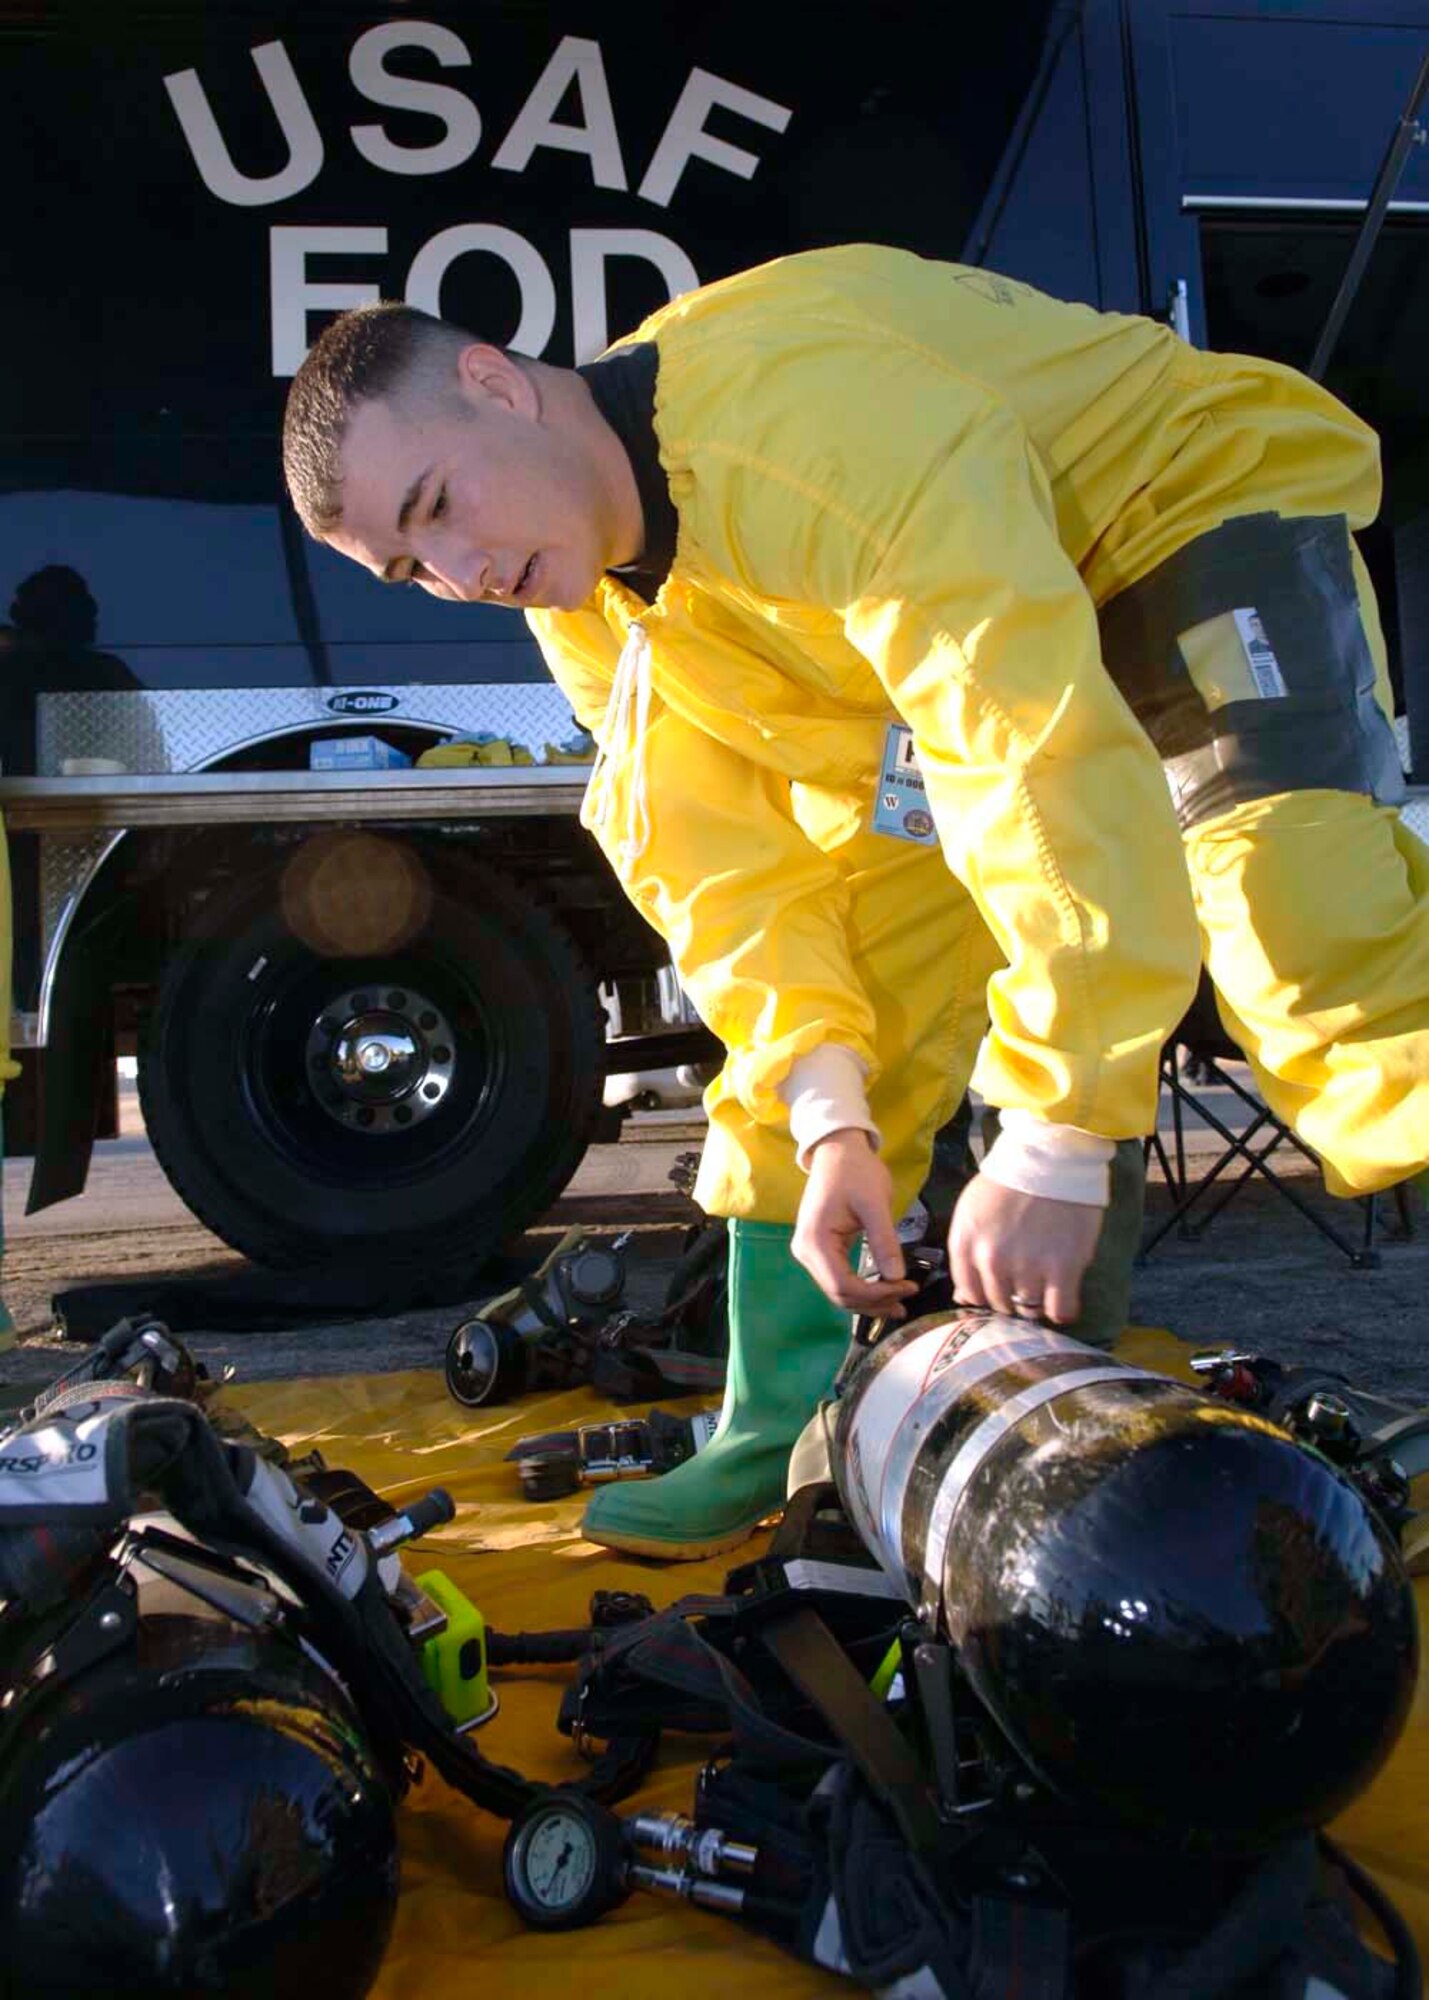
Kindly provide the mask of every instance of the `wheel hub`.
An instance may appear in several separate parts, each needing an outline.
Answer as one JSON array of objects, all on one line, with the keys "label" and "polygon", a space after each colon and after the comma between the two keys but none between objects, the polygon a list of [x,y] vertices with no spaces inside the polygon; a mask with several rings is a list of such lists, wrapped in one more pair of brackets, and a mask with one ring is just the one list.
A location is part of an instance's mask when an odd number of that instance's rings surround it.
[{"label": "wheel hub", "polygon": [[449,1021],[429,998],[409,988],[357,988],[334,997],[315,1021],[307,1042],[308,1075],[317,1100],[327,1115],[346,1128],[380,1135],[410,1128],[436,1112],[450,1090],[455,1072],[455,1042]]}]

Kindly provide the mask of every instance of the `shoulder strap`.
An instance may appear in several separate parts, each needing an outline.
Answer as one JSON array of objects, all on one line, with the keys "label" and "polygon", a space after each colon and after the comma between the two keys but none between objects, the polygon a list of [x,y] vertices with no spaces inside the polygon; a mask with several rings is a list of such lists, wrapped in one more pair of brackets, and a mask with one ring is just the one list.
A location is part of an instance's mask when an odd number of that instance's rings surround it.
[{"label": "shoulder strap", "polygon": [[730,1732],[739,1750],[769,1767],[807,1771],[828,1763],[835,1752],[778,1722],[735,1662],[707,1638],[696,1621],[719,1624],[744,1608],[735,1599],[691,1596],[651,1618],[612,1635],[562,1700],[559,1726],[574,1737],[606,1738],[630,1731],[638,1716],[652,1729],[666,1727],[700,1733]]},{"label": "shoulder strap", "polygon": [[817,1613],[807,1605],[796,1605],[786,1614],[763,1625],[760,1634],[763,1643],[824,1720],[878,1798],[888,1807],[909,1847],[920,1856],[931,1856],[939,1845],[940,1825],[921,1764],[880,1700],[871,1691]]}]

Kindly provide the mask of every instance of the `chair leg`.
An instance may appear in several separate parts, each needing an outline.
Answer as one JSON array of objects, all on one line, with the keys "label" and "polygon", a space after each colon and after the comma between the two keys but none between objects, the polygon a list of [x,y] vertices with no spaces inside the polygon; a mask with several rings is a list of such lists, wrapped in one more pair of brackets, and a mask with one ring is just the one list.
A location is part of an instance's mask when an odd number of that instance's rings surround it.
[{"label": "chair leg", "polygon": [[1260,1169],[1278,1186],[1278,1179],[1262,1164],[1279,1145],[1281,1136],[1277,1130],[1258,1152],[1251,1152],[1249,1143],[1267,1120],[1258,1116],[1241,1136],[1239,1145],[1234,1145],[1206,1178],[1204,1185],[1207,1189],[1236,1156],[1243,1156],[1246,1162],[1240,1174],[1222,1188],[1219,1199],[1199,1219],[1191,1232],[1197,1238],[1203,1236],[1217,1217],[1242,1190]]},{"label": "chair leg", "polygon": [[[1183,1240],[1194,1240],[1201,1232],[1201,1226],[1188,1223],[1186,1218],[1216,1183],[1219,1177],[1238,1155],[1248,1157],[1247,1142],[1270,1114],[1264,1112],[1239,1138],[1203,1107],[1197,1106],[1198,1113],[1226,1143],[1227,1150],[1206,1175],[1192,1186],[1187,1180],[1183,1147],[1178,1143],[1179,1167],[1176,1195],[1171,1212],[1161,1223],[1144,1237],[1137,1260],[1144,1261],[1157,1244],[1175,1227]],[[1177,1078],[1167,1083],[1172,1093],[1173,1126],[1178,1125],[1181,1113],[1182,1088]]]},{"label": "chair leg", "polygon": [[[1362,1241],[1358,1245],[1310,1207],[1267,1163],[1269,1156],[1285,1139],[1318,1167],[1316,1156],[1271,1114],[1267,1106],[1211,1061],[1208,1065],[1213,1079],[1230,1089],[1256,1116],[1238,1135],[1203,1104],[1195,1103],[1198,1116],[1224,1141],[1226,1150],[1205,1176],[1192,1187],[1187,1187],[1182,1118],[1183,1087],[1173,1069],[1163,1069],[1163,1078],[1171,1092],[1173,1126],[1177,1144],[1177,1196],[1170,1215],[1144,1237],[1137,1260],[1144,1263],[1156,1246],[1174,1227],[1185,1240],[1198,1239],[1257,1172],[1319,1232],[1345,1254],[1354,1269],[1377,1269],[1381,1259],[1372,1246],[1375,1220],[1373,1197],[1369,1202]],[[1233,1182],[1219,1188],[1219,1199],[1194,1224],[1186,1219],[1237,1159],[1244,1162],[1243,1169]],[[1256,1151],[1250,1144],[1268,1123],[1273,1136]],[[1165,1171],[1165,1151],[1157,1135],[1154,1142]]]},{"label": "chair leg", "polygon": [[1173,1126],[1177,1167],[1176,1186],[1178,1201],[1187,1195],[1188,1183],[1183,1113],[1183,1095],[1175,1069],[1175,1054],[1167,1059],[1170,1072],[1169,1081],[1171,1086]]}]

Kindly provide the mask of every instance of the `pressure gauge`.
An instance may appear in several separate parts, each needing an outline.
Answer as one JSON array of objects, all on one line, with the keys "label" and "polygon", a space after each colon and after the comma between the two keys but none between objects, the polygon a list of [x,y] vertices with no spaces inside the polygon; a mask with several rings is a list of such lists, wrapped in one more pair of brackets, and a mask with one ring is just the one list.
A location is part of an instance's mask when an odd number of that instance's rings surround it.
[{"label": "pressure gauge", "polygon": [[527,1926],[554,1931],[586,1926],[617,1905],[627,1893],[625,1840],[619,1820],[586,1794],[561,1787],[539,1797],[513,1825],[504,1850],[504,1878],[508,1898]]}]

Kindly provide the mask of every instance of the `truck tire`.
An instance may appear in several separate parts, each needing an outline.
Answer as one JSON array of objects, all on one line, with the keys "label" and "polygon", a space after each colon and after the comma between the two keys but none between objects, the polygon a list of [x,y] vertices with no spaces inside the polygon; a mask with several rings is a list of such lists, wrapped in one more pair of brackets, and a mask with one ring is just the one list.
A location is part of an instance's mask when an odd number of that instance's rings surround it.
[{"label": "truck tire", "polygon": [[570,936],[527,890],[489,866],[440,847],[352,835],[349,846],[399,862],[417,882],[416,920],[381,949],[345,947],[294,910],[295,862],[216,894],[165,970],[140,1049],[139,1090],[150,1139],[168,1178],[196,1216],[259,1265],[360,1277],[373,1295],[452,1297],[496,1247],[539,1217],[576,1170],[601,1109],[603,1031],[594,978]]}]

